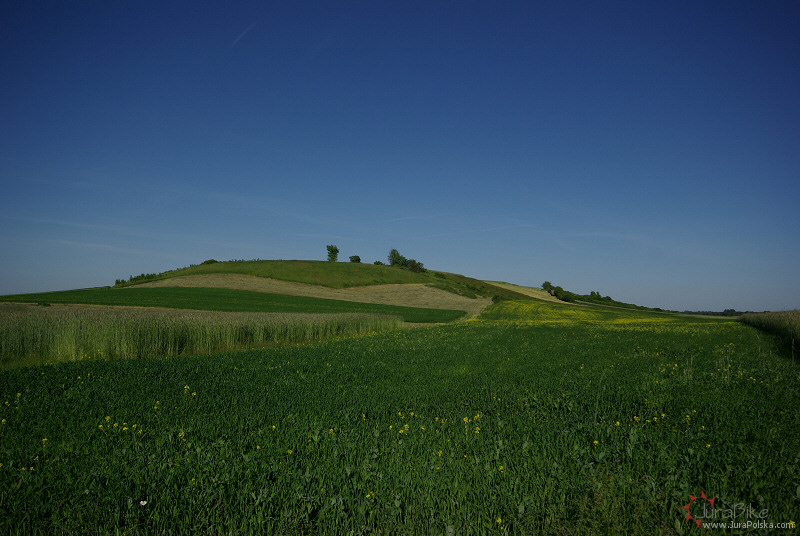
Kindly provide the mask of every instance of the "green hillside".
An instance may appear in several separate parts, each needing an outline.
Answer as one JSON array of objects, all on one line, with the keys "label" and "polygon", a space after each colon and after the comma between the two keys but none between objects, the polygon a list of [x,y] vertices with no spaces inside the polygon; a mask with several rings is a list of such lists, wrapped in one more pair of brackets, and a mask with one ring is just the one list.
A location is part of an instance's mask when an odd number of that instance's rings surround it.
[{"label": "green hillside", "polygon": [[428,270],[419,273],[392,266],[355,263],[297,260],[283,260],[217,261],[209,260],[200,264],[155,274],[143,274],[131,277],[127,280],[117,280],[116,286],[129,286],[149,282],[184,276],[203,274],[244,274],[293,282],[318,285],[333,288],[345,288],[361,286],[389,284],[427,284],[462,296],[473,297],[480,296],[501,299],[529,299],[528,296],[472,278],[457,274]]},{"label": "green hillside", "polygon": [[344,288],[358,286],[384,284],[425,283],[429,280],[424,274],[419,274],[386,266],[371,265],[356,263],[292,260],[252,260],[248,261],[207,261],[201,264],[168,271],[157,274],[144,274],[132,277],[122,285],[127,285],[191,275],[206,274],[242,274],[308,284],[312,284],[335,288]]}]

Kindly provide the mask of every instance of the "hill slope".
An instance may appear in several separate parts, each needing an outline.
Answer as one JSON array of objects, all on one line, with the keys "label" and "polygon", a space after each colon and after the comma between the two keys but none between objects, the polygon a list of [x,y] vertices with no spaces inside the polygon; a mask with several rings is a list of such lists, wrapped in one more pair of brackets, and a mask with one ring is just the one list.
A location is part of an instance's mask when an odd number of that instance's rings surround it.
[{"label": "hill slope", "polygon": [[[223,310],[243,306],[244,301],[256,301],[256,310],[266,310],[264,303],[274,299],[297,298],[289,302],[312,299],[341,302],[336,309],[351,310],[357,302],[363,305],[355,308],[371,311],[382,306],[427,310],[420,320],[409,320],[407,312],[397,313],[412,322],[448,321],[460,316],[456,311],[466,312],[469,317],[474,317],[493,302],[504,300],[530,300],[525,294],[462,275],[435,271],[413,272],[397,267],[351,263],[312,261],[233,261],[221,262],[213,261],[156,274],[142,274],[125,280],[117,280],[115,286],[46,293],[0,296],[2,302],[70,303]],[[272,297],[257,298],[256,293],[269,293]],[[441,314],[449,315],[455,313],[455,317],[444,319]],[[227,292],[224,296],[213,293],[219,291]],[[317,312],[318,306],[306,312]],[[276,307],[283,311],[285,303]],[[125,290],[138,291],[132,294]]]},{"label": "hill slope", "polygon": [[294,260],[271,260],[227,261],[221,262],[210,260],[200,264],[168,271],[158,274],[143,274],[132,278],[121,285],[137,284],[150,281],[161,280],[190,275],[207,274],[242,274],[293,282],[311,284],[334,288],[345,288],[358,286],[385,284],[424,283],[430,280],[426,275],[384,266],[352,263]]},{"label": "hill slope", "polygon": [[[488,298],[495,301],[505,299],[530,299],[526,294],[461,275],[430,270],[420,273],[413,272],[396,267],[355,263],[291,260],[256,260],[252,261],[207,261],[202,264],[156,274],[144,274],[132,277],[127,281],[118,280],[116,286],[126,286],[148,284],[163,286],[200,286],[201,276],[206,279],[204,286],[216,286],[221,285],[225,288],[234,288],[320,297],[330,297],[329,289],[353,289],[357,287],[396,285],[393,289],[377,289],[373,292],[360,292],[342,293],[335,299],[352,299],[345,296],[358,296],[353,301],[371,302],[388,294],[402,301],[401,294],[419,294],[419,286],[423,285],[465,298]],[[417,298],[409,298],[415,306],[422,306]],[[301,284],[291,288],[278,282]],[[213,276],[226,275],[225,280]],[[445,300],[445,295],[439,293],[439,298]],[[301,286],[312,285],[314,289]],[[436,307],[429,303],[426,307]]]}]

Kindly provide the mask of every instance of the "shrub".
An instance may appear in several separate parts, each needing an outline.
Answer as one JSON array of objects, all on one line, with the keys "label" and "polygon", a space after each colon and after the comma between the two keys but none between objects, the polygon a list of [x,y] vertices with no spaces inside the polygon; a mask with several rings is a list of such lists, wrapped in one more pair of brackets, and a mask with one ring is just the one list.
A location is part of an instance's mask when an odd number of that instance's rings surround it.
[{"label": "shrub", "polygon": [[570,302],[574,302],[578,296],[571,292],[564,290],[561,286],[557,286],[552,290],[551,294],[561,301]]},{"label": "shrub", "polygon": [[420,273],[426,271],[423,266],[423,264],[413,259],[407,259],[405,267],[412,272]]},{"label": "shrub", "polygon": [[350,256],[349,259],[351,263],[361,263],[361,261],[360,256],[356,255],[352,255],[354,256]]}]

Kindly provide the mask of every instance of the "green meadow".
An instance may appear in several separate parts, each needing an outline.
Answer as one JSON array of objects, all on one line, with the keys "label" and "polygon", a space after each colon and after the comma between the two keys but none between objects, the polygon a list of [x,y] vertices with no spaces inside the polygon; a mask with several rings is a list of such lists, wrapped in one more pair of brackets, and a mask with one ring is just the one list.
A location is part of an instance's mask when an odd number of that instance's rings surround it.
[{"label": "green meadow", "polygon": [[707,532],[696,521],[763,523],[757,533],[800,519],[800,370],[778,338],[736,321],[575,307],[534,301],[495,303],[478,319],[444,325],[341,337],[237,352],[124,360],[97,359],[0,371],[0,532],[8,534],[622,534],[689,534]]}]

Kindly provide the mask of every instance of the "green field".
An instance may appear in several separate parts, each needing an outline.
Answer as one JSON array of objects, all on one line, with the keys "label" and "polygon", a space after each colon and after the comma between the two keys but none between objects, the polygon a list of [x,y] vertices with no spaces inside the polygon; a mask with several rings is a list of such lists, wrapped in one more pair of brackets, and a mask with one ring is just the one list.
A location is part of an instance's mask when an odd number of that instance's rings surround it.
[{"label": "green field", "polygon": [[[770,335],[733,321],[599,310],[530,301],[497,303],[477,321],[242,352],[165,359],[92,361],[0,371],[0,532],[15,534],[58,533],[349,534],[687,534],[701,532],[686,516],[690,495],[715,497],[715,520],[786,523],[800,519],[800,370]],[[696,499],[688,510],[698,519],[712,507],[707,499]]]},{"label": "green field", "polygon": [[98,288],[51,292],[0,296],[0,301],[7,302],[108,305],[119,306],[159,307],[215,311],[282,312],[343,313],[363,313],[401,316],[406,322],[425,323],[450,322],[466,315],[464,311],[418,308],[365,303],[249,291],[214,288],[191,288],[175,287],[153,288],[114,288],[103,287]]}]

